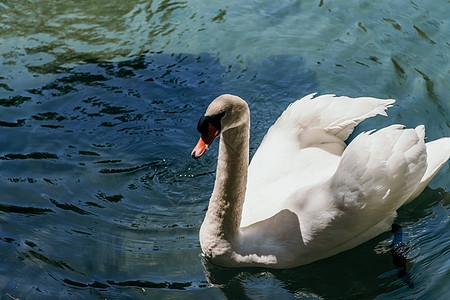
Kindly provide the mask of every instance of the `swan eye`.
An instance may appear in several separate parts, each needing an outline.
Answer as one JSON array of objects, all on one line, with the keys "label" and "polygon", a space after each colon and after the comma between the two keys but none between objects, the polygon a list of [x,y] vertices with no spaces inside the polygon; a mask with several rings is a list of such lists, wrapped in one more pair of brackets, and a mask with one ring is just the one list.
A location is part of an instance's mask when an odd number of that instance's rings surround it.
[{"label": "swan eye", "polygon": [[225,112],[209,116],[202,116],[199,121],[198,124],[197,128],[198,132],[202,134],[202,136],[208,136],[209,132],[209,127],[212,126],[220,133],[222,127],[221,120],[225,114]]}]

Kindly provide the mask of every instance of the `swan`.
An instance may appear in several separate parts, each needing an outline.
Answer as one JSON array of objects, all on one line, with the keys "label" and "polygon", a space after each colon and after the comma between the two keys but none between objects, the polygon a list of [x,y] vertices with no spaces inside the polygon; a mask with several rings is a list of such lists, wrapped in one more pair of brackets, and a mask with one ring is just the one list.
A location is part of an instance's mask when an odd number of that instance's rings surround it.
[{"label": "swan", "polygon": [[362,132],[347,146],[344,142],[352,132],[355,126],[365,119],[377,115],[387,115],[386,110],[396,101],[391,99],[384,100],[367,97],[355,98],[310,94],[291,104],[270,128],[249,164],[249,140],[250,116],[248,104],[238,96],[226,94],[215,98],[208,107],[204,116],[200,118],[197,128],[201,136],[190,156],[196,159],[203,155],[215,138],[220,136],[220,141],[215,183],[206,214],[198,235],[203,255],[214,264],[226,267],[262,267],[283,269],[304,265],[336,254],[354,247],[390,229],[398,208],[418,196],[450,157],[450,137],[445,137],[425,144],[424,126],[420,125],[413,129],[406,129],[401,125],[392,125],[377,131]]}]

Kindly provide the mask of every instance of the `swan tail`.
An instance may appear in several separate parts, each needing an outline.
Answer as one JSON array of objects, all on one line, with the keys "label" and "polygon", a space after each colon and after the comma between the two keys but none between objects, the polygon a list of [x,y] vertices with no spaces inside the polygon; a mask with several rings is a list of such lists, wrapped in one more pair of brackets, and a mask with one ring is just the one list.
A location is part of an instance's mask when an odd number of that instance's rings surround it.
[{"label": "swan tail", "polygon": [[384,100],[368,97],[351,98],[346,96],[322,95],[314,98],[315,94],[310,94],[291,104],[276,123],[291,123],[293,126],[286,125],[292,128],[296,128],[302,131],[313,130],[321,130],[344,141],[349,137],[353,130],[359,123],[368,118],[378,115],[387,116],[386,112],[387,108],[391,107],[395,100],[391,99]]},{"label": "swan tail", "polygon": [[[336,206],[344,211],[349,210],[361,211],[361,214],[356,213],[360,225],[365,223],[369,225],[384,217],[393,213],[411,197],[417,189],[427,169],[427,147],[423,141],[424,133],[423,126],[419,126],[415,129],[404,129],[404,125],[392,125],[375,132],[373,131],[359,134],[349,145],[344,152],[338,167],[330,182],[330,189]],[[365,231],[364,226],[360,228]]]},{"label": "swan tail", "polygon": [[419,184],[416,189],[406,202],[407,203],[415,199],[422,192],[432,179],[437,173],[447,162],[450,158],[450,137],[446,137],[430,142],[426,143],[427,161],[427,168]]}]

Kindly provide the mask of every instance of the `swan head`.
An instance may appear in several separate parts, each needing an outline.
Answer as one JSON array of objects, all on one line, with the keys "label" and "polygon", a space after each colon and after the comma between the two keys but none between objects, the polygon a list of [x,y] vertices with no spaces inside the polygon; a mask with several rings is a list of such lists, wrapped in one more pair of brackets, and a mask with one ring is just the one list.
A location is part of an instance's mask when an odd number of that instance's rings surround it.
[{"label": "swan head", "polygon": [[240,97],[228,94],[224,94],[213,100],[208,107],[205,114],[200,119],[197,126],[197,129],[201,135],[200,139],[190,155],[196,159],[203,155],[215,138],[227,130],[241,126],[249,123],[250,115],[247,103],[242,99]]}]

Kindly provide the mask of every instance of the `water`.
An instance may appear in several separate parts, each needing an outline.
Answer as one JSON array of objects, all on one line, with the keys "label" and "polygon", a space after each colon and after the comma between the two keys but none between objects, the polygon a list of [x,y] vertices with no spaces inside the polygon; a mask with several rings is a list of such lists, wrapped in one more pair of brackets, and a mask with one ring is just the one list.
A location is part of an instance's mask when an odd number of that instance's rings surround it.
[{"label": "water", "polygon": [[199,161],[190,160],[190,152],[197,140],[196,123],[210,101],[222,92],[235,93],[248,101],[252,112],[251,154],[255,151],[267,129],[290,102],[312,92],[357,96],[391,97],[398,100],[387,116],[374,118],[358,126],[358,132],[398,122],[413,127],[424,123],[429,140],[450,135],[449,66],[448,59],[449,13],[447,1],[276,1],[123,1],[4,1],[0,3],[0,142],[0,299],[79,298],[135,299],[140,298],[222,298],[379,299],[447,299],[449,295],[449,216],[450,194],[448,190],[450,169],[447,163],[419,199],[400,209],[397,221],[403,228],[403,242],[408,247],[406,267],[414,288],[398,278],[389,247],[394,235],[388,232],[356,248],[325,260],[291,270],[225,269],[211,265],[200,256],[198,233],[213,185],[217,150],[217,144]]}]

